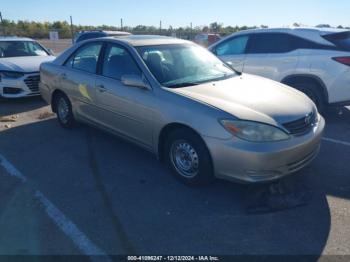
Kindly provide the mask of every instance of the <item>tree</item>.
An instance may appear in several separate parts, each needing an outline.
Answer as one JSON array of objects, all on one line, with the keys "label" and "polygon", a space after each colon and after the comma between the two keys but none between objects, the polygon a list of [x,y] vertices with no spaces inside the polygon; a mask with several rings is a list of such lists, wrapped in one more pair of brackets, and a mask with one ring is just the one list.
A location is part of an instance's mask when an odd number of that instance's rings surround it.
[{"label": "tree", "polygon": [[211,23],[209,27],[211,32],[218,33],[219,33],[221,29],[223,26],[223,24],[220,24],[216,22],[212,22],[214,23]]}]

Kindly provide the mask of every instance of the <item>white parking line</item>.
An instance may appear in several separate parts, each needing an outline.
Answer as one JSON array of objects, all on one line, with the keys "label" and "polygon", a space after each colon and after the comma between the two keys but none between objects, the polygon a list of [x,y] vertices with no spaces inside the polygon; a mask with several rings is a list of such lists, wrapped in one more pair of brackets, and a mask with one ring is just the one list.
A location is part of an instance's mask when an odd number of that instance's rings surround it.
[{"label": "white parking line", "polygon": [[24,184],[27,181],[26,177],[23,176],[20,171],[19,171],[5,158],[0,154],[0,165],[7,171],[9,175],[16,177],[22,181]]},{"label": "white parking line", "polygon": [[[70,220],[48,199],[40,191],[36,191],[35,196],[45,209],[46,213],[50,219],[54,222],[65,235],[70,238],[78,249],[85,255],[90,256],[90,260],[95,261],[101,261],[100,257],[96,256],[104,256],[103,261],[110,261],[106,253],[105,253],[99,248],[91,242],[85,234],[81,232],[75,224]],[[13,165],[3,156],[0,153],[0,165],[6,170],[9,175],[16,177],[22,181],[23,183],[27,182],[27,178]]]},{"label": "white parking line", "polygon": [[321,139],[328,142],[332,142],[334,143],[343,145],[348,146],[350,146],[350,142],[339,140],[328,138],[325,137]]},{"label": "white parking line", "polygon": [[96,246],[79,230],[75,224],[71,221],[56,207],[39,191],[36,191],[35,196],[40,202],[44,207],[47,214],[64,233],[71,238],[75,245],[86,255],[98,255],[107,256],[101,249]]}]

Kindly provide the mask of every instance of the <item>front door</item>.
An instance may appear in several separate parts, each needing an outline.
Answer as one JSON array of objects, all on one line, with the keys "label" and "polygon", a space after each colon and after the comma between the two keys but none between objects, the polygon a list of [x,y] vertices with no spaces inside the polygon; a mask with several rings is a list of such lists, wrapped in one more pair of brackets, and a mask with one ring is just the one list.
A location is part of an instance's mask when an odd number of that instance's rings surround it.
[{"label": "front door", "polygon": [[215,54],[221,59],[226,62],[230,62],[230,63],[234,69],[240,72],[242,72],[245,61],[246,54],[245,53],[246,48],[249,37],[250,36],[244,35],[242,36],[237,36],[227,40],[217,45],[214,50],[212,50],[214,54]]},{"label": "front door", "polygon": [[128,50],[120,45],[114,44],[108,44],[106,48],[101,70],[100,74],[96,79],[96,90],[97,102],[100,109],[100,118],[105,126],[147,147],[152,147],[153,117],[153,110],[152,106],[154,98],[153,91],[124,85],[121,80],[124,75],[137,75],[142,77],[142,73]]}]

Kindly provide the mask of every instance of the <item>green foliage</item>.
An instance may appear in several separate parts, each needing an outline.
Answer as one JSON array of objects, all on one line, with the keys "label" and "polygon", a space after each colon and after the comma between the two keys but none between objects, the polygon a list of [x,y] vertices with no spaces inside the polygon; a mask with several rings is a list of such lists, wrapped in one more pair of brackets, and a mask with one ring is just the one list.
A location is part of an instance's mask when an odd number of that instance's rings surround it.
[{"label": "green foliage", "polygon": [[[61,39],[66,38],[71,38],[71,28],[69,23],[65,21],[43,22],[25,21],[21,20],[17,21],[4,20],[0,27],[0,33],[12,36],[21,36],[39,39],[49,38],[49,31],[54,30],[59,32],[59,36]],[[160,28],[153,26],[140,25],[133,27],[124,26],[122,30],[130,32],[134,34],[158,34],[170,36],[174,34],[178,37],[189,39],[193,39],[196,34],[205,32],[206,33],[217,33],[224,36],[238,31],[257,27],[237,26],[224,26],[222,23],[214,22],[207,26],[196,26],[191,28],[190,26],[184,27],[174,28],[170,25],[169,28]],[[121,30],[120,27],[107,25],[94,26],[73,25],[73,31],[76,32],[84,30],[108,30],[112,31]]]},{"label": "green foliage", "polygon": [[[49,31],[54,30],[59,32],[59,38],[71,38],[71,29],[70,24],[66,21],[43,22],[25,21],[21,20],[17,21],[3,20],[3,24],[0,24],[0,34],[22,36],[38,39],[49,38]],[[153,26],[139,25],[132,27],[124,26],[122,30],[136,34],[157,34],[171,36],[175,34],[178,37],[188,39],[193,39],[196,34],[203,33],[216,33],[224,36],[243,30],[258,28],[255,26],[251,27],[245,26],[225,26],[221,23],[217,22],[209,23],[209,26],[196,26],[191,28],[190,26],[184,27],[174,28],[170,26],[166,29]],[[102,30],[117,31],[121,29],[120,27],[107,25],[93,26],[73,25],[73,31],[76,32],[84,30]],[[320,27],[331,27],[327,24],[317,25]],[[267,28],[267,25],[261,25],[260,28]],[[297,23],[294,23],[294,26],[301,26]],[[343,28],[342,26],[338,26],[338,28]]]}]

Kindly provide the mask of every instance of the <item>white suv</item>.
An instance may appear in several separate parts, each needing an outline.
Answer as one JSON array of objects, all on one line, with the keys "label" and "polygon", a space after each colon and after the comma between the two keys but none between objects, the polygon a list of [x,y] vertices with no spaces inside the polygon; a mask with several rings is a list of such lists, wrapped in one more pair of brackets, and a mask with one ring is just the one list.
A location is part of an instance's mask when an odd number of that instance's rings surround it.
[{"label": "white suv", "polygon": [[209,47],[209,49],[223,60],[230,63],[232,67],[238,71],[263,76],[291,86],[305,93],[313,100],[321,111],[325,105],[350,105],[350,31],[326,28],[281,28],[279,29],[258,29],[242,31],[231,35]]}]

